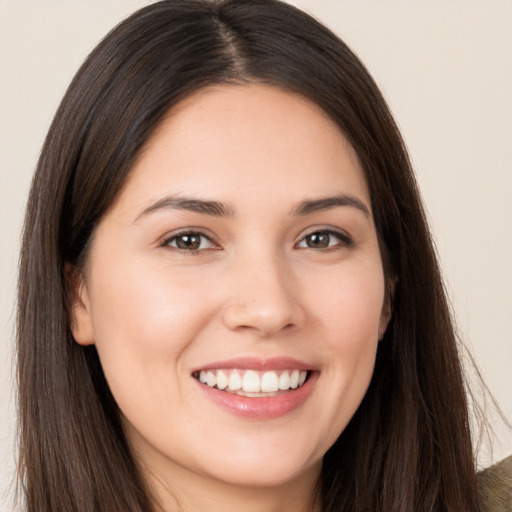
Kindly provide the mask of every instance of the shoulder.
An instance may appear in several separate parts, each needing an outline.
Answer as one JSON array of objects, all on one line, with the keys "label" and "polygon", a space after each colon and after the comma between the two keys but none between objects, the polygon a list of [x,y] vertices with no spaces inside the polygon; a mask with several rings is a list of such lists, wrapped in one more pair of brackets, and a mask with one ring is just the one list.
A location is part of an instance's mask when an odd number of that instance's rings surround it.
[{"label": "shoulder", "polygon": [[479,490],[483,507],[483,512],[512,512],[512,455],[502,461],[484,470],[478,474],[478,478]]}]

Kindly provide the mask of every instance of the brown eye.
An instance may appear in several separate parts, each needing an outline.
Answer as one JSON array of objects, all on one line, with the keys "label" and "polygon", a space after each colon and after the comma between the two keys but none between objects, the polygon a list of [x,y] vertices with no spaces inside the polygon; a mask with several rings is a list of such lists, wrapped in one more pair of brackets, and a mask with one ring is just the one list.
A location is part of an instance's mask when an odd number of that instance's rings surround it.
[{"label": "brown eye", "polygon": [[336,232],[327,230],[321,230],[310,233],[306,236],[298,243],[297,247],[302,248],[317,249],[319,250],[332,248],[338,246],[346,246],[351,244],[351,241],[348,237]]},{"label": "brown eye", "polygon": [[174,236],[165,242],[165,245],[185,251],[191,251],[189,252],[198,251],[204,249],[208,249],[213,247],[213,244],[209,238],[204,235],[200,233],[192,232],[188,232],[186,233],[182,233]]},{"label": "brown eye", "polygon": [[331,237],[329,233],[323,232],[317,232],[312,234],[305,237],[306,245],[310,248],[321,249],[329,247]]}]

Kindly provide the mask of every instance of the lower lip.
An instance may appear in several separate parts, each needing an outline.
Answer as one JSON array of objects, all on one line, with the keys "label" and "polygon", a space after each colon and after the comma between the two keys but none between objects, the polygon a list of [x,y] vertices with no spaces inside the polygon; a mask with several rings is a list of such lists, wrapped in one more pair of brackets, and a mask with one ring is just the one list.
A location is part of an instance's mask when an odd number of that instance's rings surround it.
[{"label": "lower lip", "polygon": [[249,419],[271,419],[280,417],[285,415],[300,407],[307,399],[311,393],[318,378],[318,372],[312,372],[306,382],[300,387],[294,390],[287,391],[279,395],[266,397],[250,397],[242,396],[229,392],[222,391],[197,382],[202,392],[212,401],[229,412],[238,416]]}]

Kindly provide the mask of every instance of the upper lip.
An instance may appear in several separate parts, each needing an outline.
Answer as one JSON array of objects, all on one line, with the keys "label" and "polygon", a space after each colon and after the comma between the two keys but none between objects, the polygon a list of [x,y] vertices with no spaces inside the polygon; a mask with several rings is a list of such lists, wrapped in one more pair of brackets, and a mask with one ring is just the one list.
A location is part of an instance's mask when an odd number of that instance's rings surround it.
[{"label": "upper lip", "polygon": [[193,373],[203,370],[214,369],[234,369],[262,371],[299,369],[297,370],[315,370],[313,366],[303,361],[294,358],[286,357],[261,358],[248,356],[246,357],[240,357],[224,360],[215,361],[194,369]]}]

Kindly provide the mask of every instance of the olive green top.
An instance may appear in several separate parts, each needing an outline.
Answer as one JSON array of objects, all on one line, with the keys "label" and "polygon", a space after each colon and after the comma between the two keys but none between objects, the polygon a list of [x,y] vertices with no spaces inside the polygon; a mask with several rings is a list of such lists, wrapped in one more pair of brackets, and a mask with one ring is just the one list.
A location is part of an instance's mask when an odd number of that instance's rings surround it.
[{"label": "olive green top", "polygon": [[502,461],[484,470],[478,475],[479,487],[484,512],[512,512],[512,455]]}]

